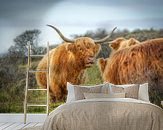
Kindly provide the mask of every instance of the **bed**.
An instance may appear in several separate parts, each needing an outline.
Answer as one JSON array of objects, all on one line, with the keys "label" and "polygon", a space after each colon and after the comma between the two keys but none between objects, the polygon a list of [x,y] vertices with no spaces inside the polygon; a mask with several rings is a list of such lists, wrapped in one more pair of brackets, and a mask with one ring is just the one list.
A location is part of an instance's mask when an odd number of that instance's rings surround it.
[{"label": "bed", "polygon": [[[134,85],[134,90],[126,89],[129,86],[115,86],[119,88],[110,90],[110,85],[108,88],[105,84],[100,86],[100,85],[93,87],[85,87],[85,86],[80,89],[75,87],[70,84],[68,90],[68,99],[66,103],[60,106],[50,113],[41,129],[46,130],[163,130],[163,109],[147,101],[140,100],[139,97],[144,98],[144,100],[148,100],[147,95],[141,95],[140,89],[140,85],[138,85],[139,91]],[[127,97],[124,98],[122,92],[119,98],[116,94],[116,97],[106,97],[108,91],[120,91],[122,87],[127,94]],[[145,89],[141,89],[141,91],[146,91]],[[91,96],[86,93],[90,92]],[[137,98],[134,93],[137,93]],[[132,93],[128,92],[131,90]],[[83,97],[86,95],[86,98]],[[80,92],[80,94],[76,92]],[[77,95],[74,94],[77,93]]]},{"label": "bed", "polygon": [[162,130],[163,128],[163,110],[157,106],[153,104],[149,103],[143,101],[130,98],[95,98],[93,99],[88,99],[80,100],[69,103],[67,103],[58,107],[57,109],[52,112],[46,120],[43,126],[43,130]]}]

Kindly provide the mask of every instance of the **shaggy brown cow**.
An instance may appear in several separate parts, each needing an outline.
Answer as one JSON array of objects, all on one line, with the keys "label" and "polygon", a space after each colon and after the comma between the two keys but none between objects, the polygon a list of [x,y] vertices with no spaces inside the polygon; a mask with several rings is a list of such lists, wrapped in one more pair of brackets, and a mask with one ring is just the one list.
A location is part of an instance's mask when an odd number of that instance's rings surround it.
[{"label": "shaggy brown cow", "polygon": [[[94,40],[90,38],[86,37],[81,37],[74,40],[71,40],[63,36],[63,34],[56,28],[50,25],[48,25],[58,32],[58,33],[61,37],[66,42],[60,45],[56,48],[51,50],[50,53],[50,87],[51,95],[55,101],[56,100],[65,99],[67,93],[67,89],[66,86],[67,82],[70,82],[74,84],[80,84],[82,80],[82,76],[86,68],[91,67],[92,64],[94,64],[96,55],[97,55],[100,49],[100,45],[94,43],[99,43],[104,42],[111,36],[109,35],[104,38],[100,40]],[[42,72],[37,72],[36,75],[37,83],[41,86],[45,88],[47,83],[46,80],[46,73]],[[37,69],[41,69],[45,70],[47,66],[47,54],[40,62],[38,65]],[[112,32],[113,33],[114,29]]]},{"label": "shaggy brown cow", "polygon": [[[117,51],[121,50],[122,49],[130,47],[137,44],[139,44],[141,43],[137,40],[133,38],[128,39],[128,40],[122,37],[121,37],[119,38],[118,38],[110,42],[109,41],[109,45],[112,49],[112,51],[110,55],[111,55]],[[106,59],[100,58],[98,60],[98,65],[101,72],[103,74],[105,67],[107,63],[108,60],[109,62],[109,58]]]},{"label": "shaggy brown cow", "polygon": [[155,39],[146,41],[136,45],[129,48],[125,48],[115,53],[108,59],[104,68],[102,78],[103,76],[104,81],[108,81],[113,83],[116,84],[123,84],[139,82],[143,82],[147,81],[147,80],[149,73],[163,75],[163,38],[158,38],[160,39]]}]

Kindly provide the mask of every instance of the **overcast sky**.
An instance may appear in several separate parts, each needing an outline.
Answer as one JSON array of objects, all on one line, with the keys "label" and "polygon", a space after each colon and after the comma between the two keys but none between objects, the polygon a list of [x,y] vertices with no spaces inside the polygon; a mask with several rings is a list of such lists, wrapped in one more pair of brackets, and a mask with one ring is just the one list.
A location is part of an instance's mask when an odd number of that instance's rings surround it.
[{"label": "overcast sky", "polygon": [[26,30],[36,29],[40,29],[42,32],[40,44],[46,44],[47,40],[52,44],[57,43],[61,41],[58,35],[50,28],[45,25],[47,24],[51,24],[56,26],[68,37],[73,34],[80,34],[84,33],[88,30],[95,30],[98,28],[105,28],[109,30],[116,26],[120,29],[128,29],[132,30],[138,28],[157,28],[155,29],[163,28],[163,0],[0,0],[0,54],[6,51],[10,46],[14,44],[13,40],[16,36],[20,34]]}]

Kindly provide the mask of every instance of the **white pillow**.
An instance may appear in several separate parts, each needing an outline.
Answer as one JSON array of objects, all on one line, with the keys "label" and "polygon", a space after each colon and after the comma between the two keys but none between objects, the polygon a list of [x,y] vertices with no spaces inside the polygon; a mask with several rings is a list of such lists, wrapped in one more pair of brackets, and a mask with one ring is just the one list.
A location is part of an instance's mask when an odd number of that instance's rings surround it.
[{"label": "white pillow", "polygon": [[84,99],[84,92],[90,92],[101,93],[105,93],[107,91],[108,93],[108,85],[107,83],[103,84],[88,86],[74,85],[68,82],[67,83],[67,87],[68,93],[66,103],[78,100],[80,100]]},{"label": "white pillow", "polygon": [[[140,84],[139,87],[138,95],[138,99],[143,101],[150,102],[149,99],[148,85],[148,83],[143,83],[145,84]],[[125,84],[123,85],[115,85],[118,87],[126,88],[132,86],[134,86],[134,84]],[[112,85],[114,85],[113,83]],[[112,90],[111,89],[111,91],[112,91]]]},{"label": "white pillow", "polygon": [[150,102],[149,99],[148,85],[148,83],[143,83],[145,84],[140,84],[139,90],[138,99],[141,100],[148,102]]},{"label": "white pillow", "polygon": [[115,93],[111,94],[97,93],[84,93],[84,95],[86,99],[99,98],[125,98],[125,93]]},{"label": "white pillow", "polygon": [[67,82],[67,89],[68,93],[66,103],[70,102],[75,101],[74,87],[74,85],[70,84],[72,83]]},{"label": "white pillow", "polygon": [[163,101],[161,101],[161,104],[163,108]]}]

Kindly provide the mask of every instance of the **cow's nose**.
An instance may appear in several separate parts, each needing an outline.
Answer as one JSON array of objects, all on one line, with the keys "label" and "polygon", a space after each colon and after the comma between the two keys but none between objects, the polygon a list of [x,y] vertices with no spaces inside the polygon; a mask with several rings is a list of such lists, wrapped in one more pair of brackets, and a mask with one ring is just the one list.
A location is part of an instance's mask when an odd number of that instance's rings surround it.
[{"label": "cow's nose", "polygon": [[87,58],[89,59],[87,60],[94,61],[94,56],[91,56]]},{"label": "cow's nose", "polygon": [[94,56],[93,55],[89,55],[88,58],[89,59],[94,59]]}]

